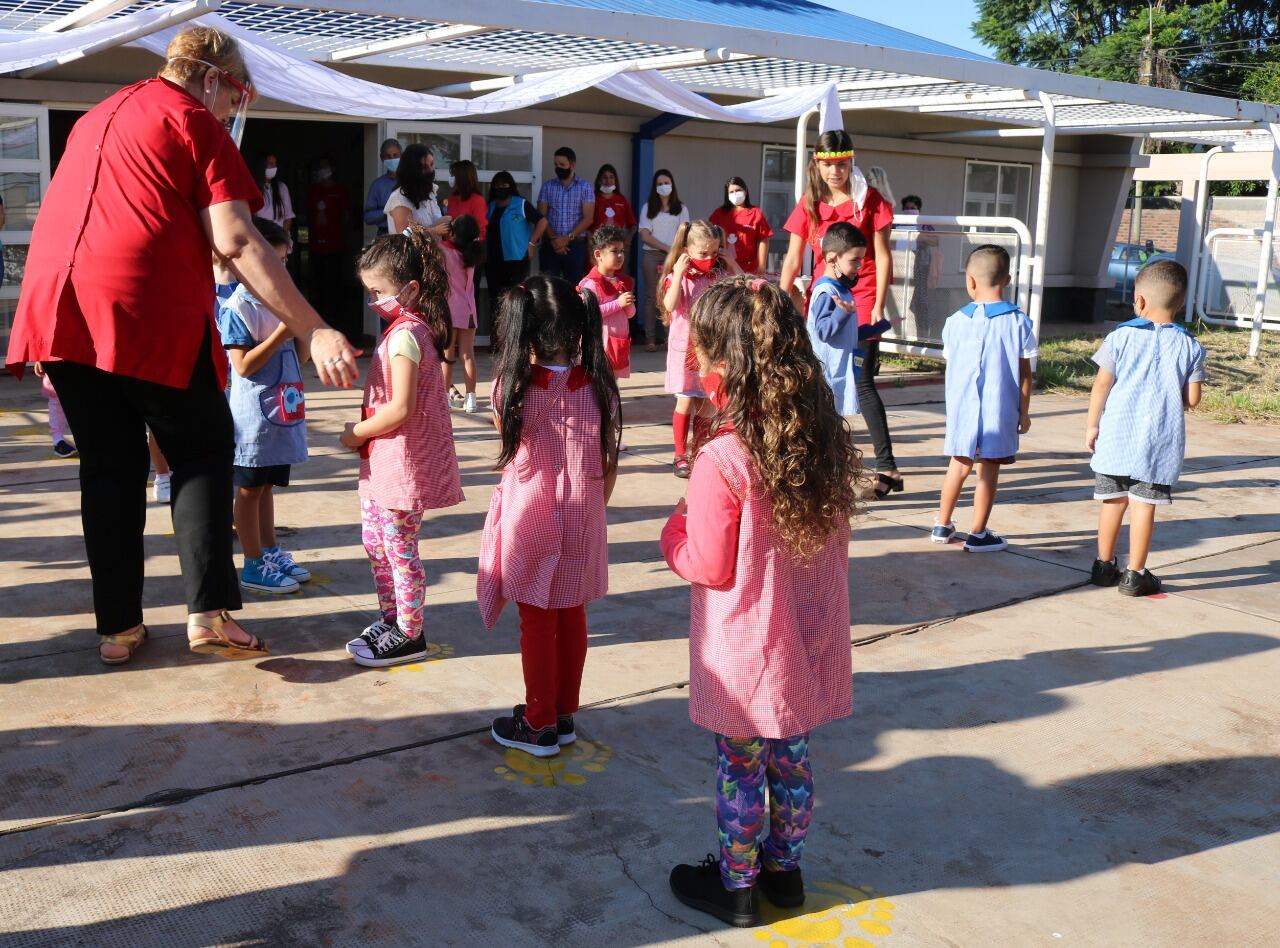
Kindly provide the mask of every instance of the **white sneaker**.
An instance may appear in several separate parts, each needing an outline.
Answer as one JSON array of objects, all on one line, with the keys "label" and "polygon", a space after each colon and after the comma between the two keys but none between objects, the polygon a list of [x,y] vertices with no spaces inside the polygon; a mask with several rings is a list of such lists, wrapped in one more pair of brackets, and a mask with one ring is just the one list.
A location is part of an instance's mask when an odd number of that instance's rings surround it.
[{"label": "white sneaker", "polygon": [[475,393],[467,393],[464,404],[464,412],[473,414],[478,412],[477,401]]},{"label": "white sneaker", "polygon": [[156,474],[153,485],[152,494],[154,501],[158,503],[170,503],[171,499],[171,474]]}]

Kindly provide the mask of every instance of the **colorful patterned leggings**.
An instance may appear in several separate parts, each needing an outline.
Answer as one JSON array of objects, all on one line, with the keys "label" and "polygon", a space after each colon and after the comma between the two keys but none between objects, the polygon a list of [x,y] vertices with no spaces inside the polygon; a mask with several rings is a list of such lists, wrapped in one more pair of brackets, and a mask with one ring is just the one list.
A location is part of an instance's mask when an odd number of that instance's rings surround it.
[{"label": "colorful patterned leggings", "polygon": [[[797,869],[813,811],[813,778],[808,756],[808,733],[783,739],[716,737],[718,757],[716,803],[722,880],[727,889],[752,887],[759,871],[762,851],[765,866],[771,870]],[[765,798],[766,781],[770,792],[767,808]],[[766,836],[764,823],[767,817],[769,824]]]},{"label": "colorful patterned leggings", "polygon": [[409,638],[418,638],[422,632],[422,616],[427,578],[419,556],[419,536],[422,519],[422,512],[384,509],[373,501],[361,498],[363,544],[369,557],[383,620],[400,628]]}]

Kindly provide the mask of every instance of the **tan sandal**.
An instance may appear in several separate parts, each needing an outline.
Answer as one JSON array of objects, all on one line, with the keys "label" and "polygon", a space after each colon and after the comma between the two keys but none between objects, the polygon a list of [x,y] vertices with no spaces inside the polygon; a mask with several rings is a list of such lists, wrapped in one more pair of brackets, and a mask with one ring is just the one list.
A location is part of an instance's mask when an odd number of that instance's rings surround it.
[{"label": "tan sandal", "polygon": [[[145,625],[140,625],[136,630],[126,633],[100,636],[100,659],[103,664],[115,666],[127,663],[136,651],[147,638],[147,630]],[[106,645],[113,645],[127,650],[127,655],[112,657],[103,653],[102,647]]]},{"label": "tan sandal", "polygon": [[188,632],[194,629],[212,632],[213,636],[204,636],[194,639],[189,639],[189,650],[196,653],[216,655],[229,660],[241,660],[267,656],[269,652],[266,642],[251,634],[249,644],[242,644],[232,641],[223,630],[224,624],[233,619],[225,610],[215,616],[188,616]]}]

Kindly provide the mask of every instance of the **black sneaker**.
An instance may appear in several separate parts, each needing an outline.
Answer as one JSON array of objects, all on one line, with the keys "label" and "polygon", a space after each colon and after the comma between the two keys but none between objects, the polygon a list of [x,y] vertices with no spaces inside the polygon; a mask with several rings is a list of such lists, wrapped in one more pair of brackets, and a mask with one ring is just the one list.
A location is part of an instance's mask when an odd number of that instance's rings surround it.
[{"label": "black sneaker", "polygon": [[393,625],[380,618],[368,626],[355,638],[347,643],[345,647],[348,653],[354,655],[354,649],[362,646],[366,648],[371,649],[375,641],[382,635],[393,628]]},{"label": "black sneaker", "polygon": [[561,753],[556,727],[550,726],[536,730],[531,727],[524,715],[524,706],[515,706],[512,716],[494,718],[491,727],[491,735],[496,742],[503,746],[518,749],[537,757],[550,757]]},{"label": "black sneaker", "polygon": [[1134,597],[1148,596],[1157,593],[1161,590],[1161,580],[1145,568],[1141,573],[1131,569],[1126,569],[1119,583],[1119,592],[1123,595]]},{"label": "black sneaker", "polygon": [[[567,746],[576,742],[576,733],[573,715],[558,715],[556,722],[556,729],[559,746]],[[513,709],[513,716],[517,718],[523,718],[525,714],[526,704],[518,704]]]},{"label": "black sneaker", "polygon": [[61,439],[52,445],[52,452],[59,458],[66,459],[74,457],[78,454],[78,450],[70,443],[63,439]]},{"label": "black sneaker", "polygon": [[1117,560],[1114,556],[1110,561],[1095,560],[1092,567],[1090,582],[1095,586],[1104,587],[1115,586],[1120,580],[1121,573]]},{"label": "black sneaker", "polygon": [[714,916],[722,921],[735,927],[745,928],[756,927],[762,924],[759,906],[759,898],[755,887],[730,890],[725,888],[721,878],[718,856],[710,854],[698,865],[679,864],[670,873],[670,886],[677,899],[687,906]]},{"label": "black sneaker", "polygon": [[350,645],[349,651],[356,663],[365,667],[384,667],[424,660],[427,653],[424,635],[411,640],[398,626],[393,626],[376,638],[372,643],[356,645],[354,641]]},{"label": "black sneaker", "polygon": [[781,908],[792,908],[802,906],[805,900],[805,892],[800,868],[788,871],[778,870],[770,870],[762,866],[757,881],[762,894],[774,905]]}]

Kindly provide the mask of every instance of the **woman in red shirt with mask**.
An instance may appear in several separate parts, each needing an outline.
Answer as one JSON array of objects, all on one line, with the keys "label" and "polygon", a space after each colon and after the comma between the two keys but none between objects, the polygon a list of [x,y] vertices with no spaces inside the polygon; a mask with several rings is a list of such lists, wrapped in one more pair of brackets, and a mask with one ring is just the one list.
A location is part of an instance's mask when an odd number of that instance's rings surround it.
[{"label": "woman in red shirt with mask", "polygon": [[727,249],[734,253],[738,266],[746,273],[764,273],[767,269],[769,239],[774,233],[761,209],[752,204],[747,184],[743,178],[733,175],[725,184],[723,204],[712,212],[708,222],[721,228],[726,235]]},{"label": "woman in red shirt with mask", "polygon": [[189,27],[173,38],[160,76],[125,88],[89,111],[75,124],[35,224],[6,364],[20,374],[25,363],[40,360],[57,388],[81,455],[82,519],[103,663],[123,664],[147,637],[142,618],[146,484],[149,466],[146,432],[150,427],[172,468],[172,517],[189,613],[188,636],[192,651],[248,659],[266,654],[266,645],[238,625],[225,610],[242,607],[231,545],[233,423],[223,389],[228,369],[214,330],[212,256],[215,252],[295,336],[308,342],[322,381],[348,387],[357,376],[354,351],[339,332],[328,328],[296,289],[276,254],[251,224],[250,212],[262,206],[262,196],[224,123],[238,133],[251,96],[247,71],[235,40],[214,28]]}]

